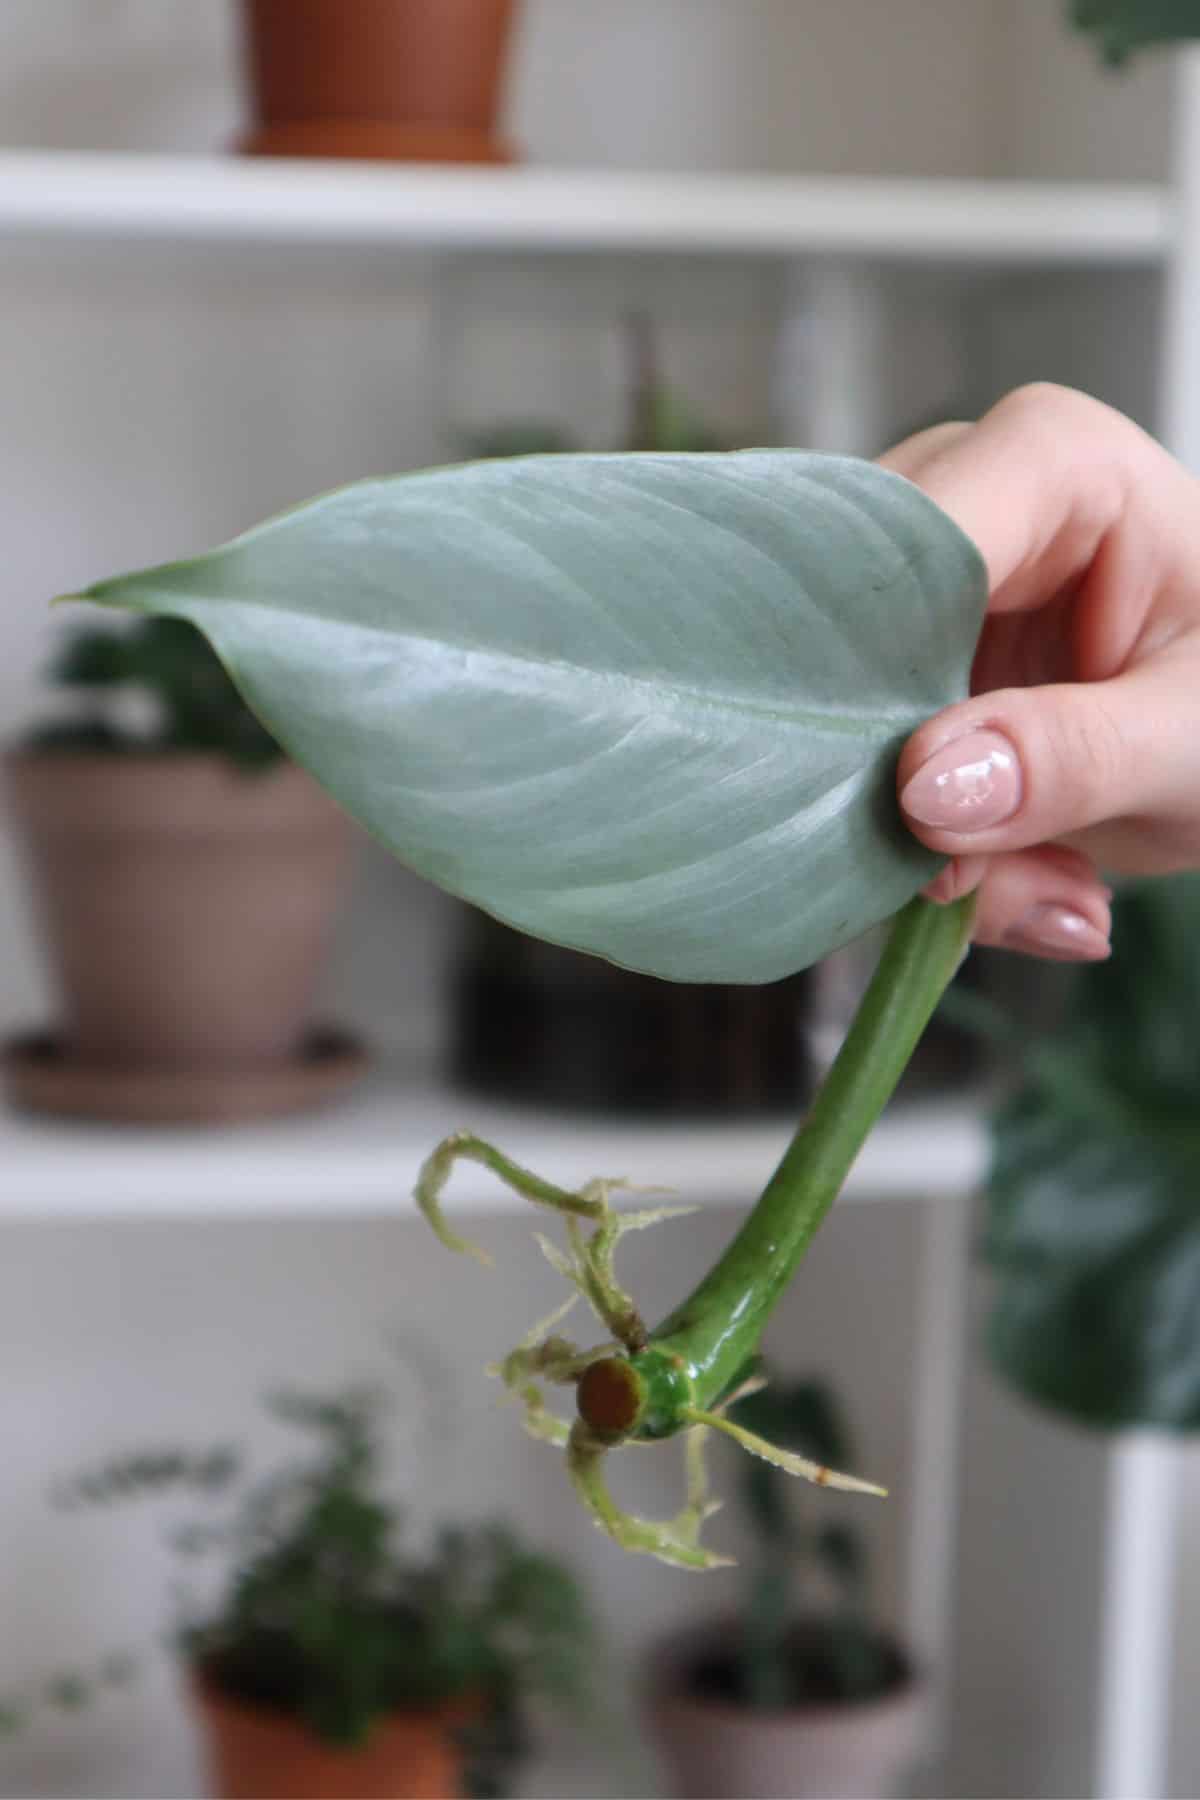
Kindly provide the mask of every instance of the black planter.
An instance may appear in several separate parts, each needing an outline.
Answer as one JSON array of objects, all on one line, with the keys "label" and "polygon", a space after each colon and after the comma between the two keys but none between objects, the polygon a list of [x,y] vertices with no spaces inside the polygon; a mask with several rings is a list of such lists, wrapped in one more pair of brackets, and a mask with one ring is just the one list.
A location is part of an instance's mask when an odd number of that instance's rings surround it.
[{"label": "black planter", "polygon": [[596,958],[545,945],[474,911],[465,917],[462,951],[454,977],[452,1075],[458,1083],[477,1092],[551,1106],[662,1116],[796,1114],[811,1097],[813,1082],[806,1018],[810,981],[807,972],[761,988],[675,984],[624,971]]}]

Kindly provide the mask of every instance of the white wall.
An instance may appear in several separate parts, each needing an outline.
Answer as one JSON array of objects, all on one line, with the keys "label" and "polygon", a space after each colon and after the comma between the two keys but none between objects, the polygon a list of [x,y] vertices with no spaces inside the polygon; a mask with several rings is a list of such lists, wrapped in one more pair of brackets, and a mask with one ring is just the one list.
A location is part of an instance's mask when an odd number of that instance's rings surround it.
[{"label": "white wall", "polygon": [[[448,427],[517,409],[554,413],[591,443],[613,442],[621,423],[619,315],[632,299],[663,318],[668,373],[732,433],[772,417],[771,340],[781,287],[769,270],[513,264],[443,268],[363,256],[3,248],[0,264],[0,475],[0,717],[12,730],[36,708],[35,672],[50,643],[44,598],[109,569],[211,543],[281,504],[339,481],[444,454]],[[253,1397],[282,1373],[333,1381],[373,1363],[377,1338],[396,1320],[444,1355],[460,1409],[452,1441],[413,1473],[418,1510],[508,1508],[591,1571],[610,1618],[637,1642],[669,1616],[727,1602],[730,1577],[699,1584],[621,1557],[581,1524],[545,1458],[492,1410],[478,1368],[534,1317],[545,1296],[523,1227],[492,1227],[501,1270],[490,1282],[447,1259],[409,1224],[9,1230],[0,1264],[0,1408],[8,1426],[0,1507],[0,1679],[138,1632],[154,1618],[163,1583],[151,1533],[135,1519],[66,1527],[42,1506],[46,1475],[125,1441],[188,1432],[256,1431]],[[546,0],[529,0],[513,87],[511,127],[532,158],[576,163],[934,173],[1153,174],[1160,165],[1163,87],[1155,64],[1111,93],[1084,50],[1061,39],[1055,0]],[[953,1789],[965,1793],[1074,1793],[1088,1777],[1089,1702],[1082,1682],[1052,1707],[1044,1696],[1094,1648],[1097,1448],[1032,1421],[976,1369],[972,1375]],[[9,143],[218,147],[237,130],[232,9],[214,0],[6,0],[0,11],[0,138]],[[863,1466],[889,1475],[899,1497],[874,1517],[885,1609],[899,1593],[915,1245],[904,1214],[860,1209],[834,1219],[775,1335],[797,1366],[836,1366],[861,1426]],[[889,402],[898,417],[925,396],[975,402],[1026,374],[1070,375],[1144,411],[1156,295],[1143,281],[1102,296],[1015,287],[960,312],[957,295],[913,291],[904,301],[916,322]],[[371,857],[344,931],[328,1004],[391,1044],[434,1044],[453,912],[403,871]],[[0,1792],[192,1794],[192,1749],[170,1691],[147,1684],[102,1713],[50,1726],[0,1756]],[[48,1008],[22,888],[0,837],[0,1017],[7,1028]],[[672,1300],[730,1229],[731,1214],[648,1239],[640,1265],[647,1294]],[[647,1458],[652,1505],[666,1503],[664,1464]],[[1040,1488],[1017,1487],[1015,1468],[1037,1466]],[[629,1770],[603,1791],[646,1791]]]}]

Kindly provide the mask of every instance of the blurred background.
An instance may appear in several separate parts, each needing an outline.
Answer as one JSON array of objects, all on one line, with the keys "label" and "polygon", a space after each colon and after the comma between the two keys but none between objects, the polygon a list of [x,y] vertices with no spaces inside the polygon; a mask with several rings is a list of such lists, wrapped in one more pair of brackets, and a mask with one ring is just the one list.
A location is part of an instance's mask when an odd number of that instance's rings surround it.
[{"label": "blurred background", "polygon": [[[426,886],[362,842],[274,752],[186,632],[117,632],[99,616],[50,616],[46,602],[110,573],[227,540],[273,510],[365,475],[465,457],[575,447],[803,446],[869,455],[919,425],[974,414],[1025,380],[1081,386],[1190,450],[1186,138],[1194,99],[1156,49],[1115,73],[1058,0],[8,0],[0,11],[0,718],[16,752],[0,829],[0,1019],[9,1109],[0,1115],[0,1793],[44,1796],[214,1793],[190,1666],[315,1737],[352,1738],[372,1709],[321,1715],[326,1692],[362,1695],[358,1656],[377,1620],[376,1574],[402,1588],[402,1656],[385,1694],[410,1710],[461,1693],[527,1700],[537,1746],[503,1756],[496,1780],[520,1794],[1192,1795],[1200,1789],[1200,1490],[1193,1453],[1037,1408],[993,1372],[981,1344],[992,1277],[979,1265],[995,1055],[945,1017],[768,1336],[797,1444],[853,1443],[854,1468],[887,1482],[888,1504],[801,1508],[802,1525],[780,1538],[771,1504],[752,1492],[711,1528],[745,1566],[697,1580],[620,1554],[578,1512],[556,1458],[521,1434],[483,1369],[557,1300],[528,1220],[480,1177],[461,1181],[475,1233],[496,1257],[490,1274],[446,1257],[405,1198],[422,1155],[447,1130],[468,1122],[552,1177],[668,1179],[703,1208],[636,1256],[638,1297],[652,1316],[685,1290],[723,1246],[836,1045],[872,950],[849,951],[800,980],[750,995],[641,982],[525,943]],[[790,1576],[827,1627],[782,1779],[753,1761],[790,1698],[732,1677],[749,1765],[699,1788],[653,1698],[705,1698],[682,1627],[750,1613]],[[251,1597],[180,1568],[171,1533],[237,1499],[213,1446],[234,1445],[261,1472],[308,1468],[278,1530],[354,1543],[371,1620],[356,1625],[318,1583],[302,1681],[280,1649],[277,1602],[295,1623],[296,1563]],[[1018,1045],[1062,1007],[1050,977],[1002,961],[969,978],[1016,1019]],[[669,1454],[631,1471],[628,1491],[656,1515],[675,1507],[681,1472]],[[365,1475],[403,1519],[403,1560],[372,1563]],[[438,1793],[460,1777],[438,1763],[431,1787],[314,1775],[312,1794]],[[835,1756],[816,1716],[841,1707],[850,1773],[803,1773],[806,1755]],[[439,1544],[438,1532],[506,1519],[521,1540]],[[885,1715],[904,1713],[876,1769],[854,1759]],[[575,1632],[576,1602],[595,1613],[603,1649]],[[243,1574],[264,1516],[233,1549]],[[65,1511],[51,1492],[91,1470]],[[181,1655],[154,1652],[190,1620]]]}]

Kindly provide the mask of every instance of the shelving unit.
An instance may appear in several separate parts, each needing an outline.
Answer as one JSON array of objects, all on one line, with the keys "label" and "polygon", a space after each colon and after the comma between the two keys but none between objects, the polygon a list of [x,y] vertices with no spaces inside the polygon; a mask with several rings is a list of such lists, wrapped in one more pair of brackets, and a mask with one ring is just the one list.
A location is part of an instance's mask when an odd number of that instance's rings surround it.
[{"label": "shelving unit", "polygon": [[[682,1204],[743,1210],[773,1167],[795,1127],[786,1119],[748,1123],[660,1122],[555,1113],[489,1102],[456,1092],[414,1070],[382,1069],[355,1099],[329,1113],[225,1132],[93,1127],[0,1112],[1,1224],[89,1223],[98,1226],[185,1220],[205,1222],[335,1220],[382,1217],[422,1228],[411,1200],[412,1181],[426,1153],[448,1132],[465,1124],[519,1161],[567,1184],[605,1173],[672,1190]],[[970,1204],[986,1168],[985,1112],[981,1097],[966,1093],[953,1101],[894,1103],[863,1149],[837,1204],[914,1205],[919,1228],[917,1369],[910,1406],[913,1470],[906,1499],[908,1541],[903,1610],[903,1632],[929,1672],[931,1727],[946,1704],[957,1493],[946,1472],[956,1466]],[[528,1206],[477,1165],[467,1163],[454,1173],[447,1208],[455,1216],[530,1216]]]},{"label": "shelving unit", "polygon": [[716,175],[653,175],[526,168],[479,170],[237,160],[231,157],[7,152],[0,152],[0,235],[376,246],[456,249],[682,253],[807,257],[985,266],[1140,266],[1162,261],[1171,246],[1172,216],[1168,194],[1154,185]]},{"label": "shelving unit", "polygon": [[[794,1127],[784,1119],[752,1123],[661,1123],[547,1113],[457,1094],[418,1073],[383,1070],[373,1077],[360,1096],[327,1113],[222,1131],[106,1128],[0,1113],[0,1166],[4,1171],[0,1221],[218,1219],[407,1216],[413,1175],[426,1154],[449,1132],[465,1125],[526,1164],[568,1185],[602,1173],[627,1177],[640,1185],[666,1184],[677,1190],[680,1202],[744,1206],[777,1161]],[[977,1103],[896,1106],[865,1147],[842,1199],[863,1202],[966,1196],[976,1189],[985,1163],[984,1133]],[[464,1163],[453,1180],[454,1209],[480,1215],[525,1210],[524,1204],[479,1166]]]},{"label": "shelving unit", "polygon": [[[261,247],[385,260],[432,253],[441,267],[475,268],[487,257],[760,259],[783,271],[775,358],[781,429],[793,441],[853,452],[881,440],[880,375],[890,357],[888,280],[910,272],[952,293],[978,279],[1168,271],[1175,293],[1165,366],[1179,375],[1168,430],[1181,453],[1198,460],[1199,149],[1194,142],[1180,152],[1180,184],[601,172],[550,168],[478,170],[247,161],[213,155],[0,150],[0,245],[30,250],[67,246],[80,259],[135,247],[166,258],[187,244],[218,254],[230,268]],[[408,1196],[417,1162],[444,1132],[467,1123],[520,1160],[567,1181],[603,1172],[676,1187],[682,1200],[713,1208],[742,1206],[775,1160],[791,1129],[787,1121],[729,1125],[634,1123],[497,1106],[453,1093],[422,1069],[382,1068],[350,1103],[326,1114],[222,1133],[105,1130],[0,1114],[0,1221],[9,1225],[288,1222],[412,1216]],[[913,1304],[920,1332],[910,1413],[915,1476],[905,1503],[908,1535],[903,1619],[920,1657],[944,1679],[949,1652],[970,1209],[985,1163],[981,1106],[967,1100],[894,1109],[862,1154],[843,1199],[853,1205],[913,1202],[921,1253]],[[1111,1800],[1163,1794],[1170,1722],[1163,1682],[1173,1626],[1175,1453],[1138,1441],[1111,1458],[1097,1786]],[[451,1204],[465,1215],[512,1215],[519,1204],[482,1171],[468,1165],[455,1176]],[[1180,101],[1184,121],[1200,119],[1200,63]],[[429,361],[452,354],[445,305]]]}]

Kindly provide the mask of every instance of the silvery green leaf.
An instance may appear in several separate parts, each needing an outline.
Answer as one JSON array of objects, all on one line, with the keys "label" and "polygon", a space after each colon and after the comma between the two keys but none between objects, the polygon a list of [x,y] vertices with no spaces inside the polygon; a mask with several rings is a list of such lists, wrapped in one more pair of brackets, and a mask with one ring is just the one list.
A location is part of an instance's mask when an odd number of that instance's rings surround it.
[{"label": "silvery green leaf", "polygon": [[358,484],[291,511],[204,557],[98,584],[88,599],[191,620],[207,635],[266,727],[381,841],[422,875],[528,932],[652,974],[685,981],[759,983],[792,973],[896,911],[939,866],[903,829],[893,796],[896,753],[916,724],[964,694],[987,591],[983,563],[971,541],[916,487],[870,463],[798,452],[756,451],[732,454],[553,456],[471,464]]}]

